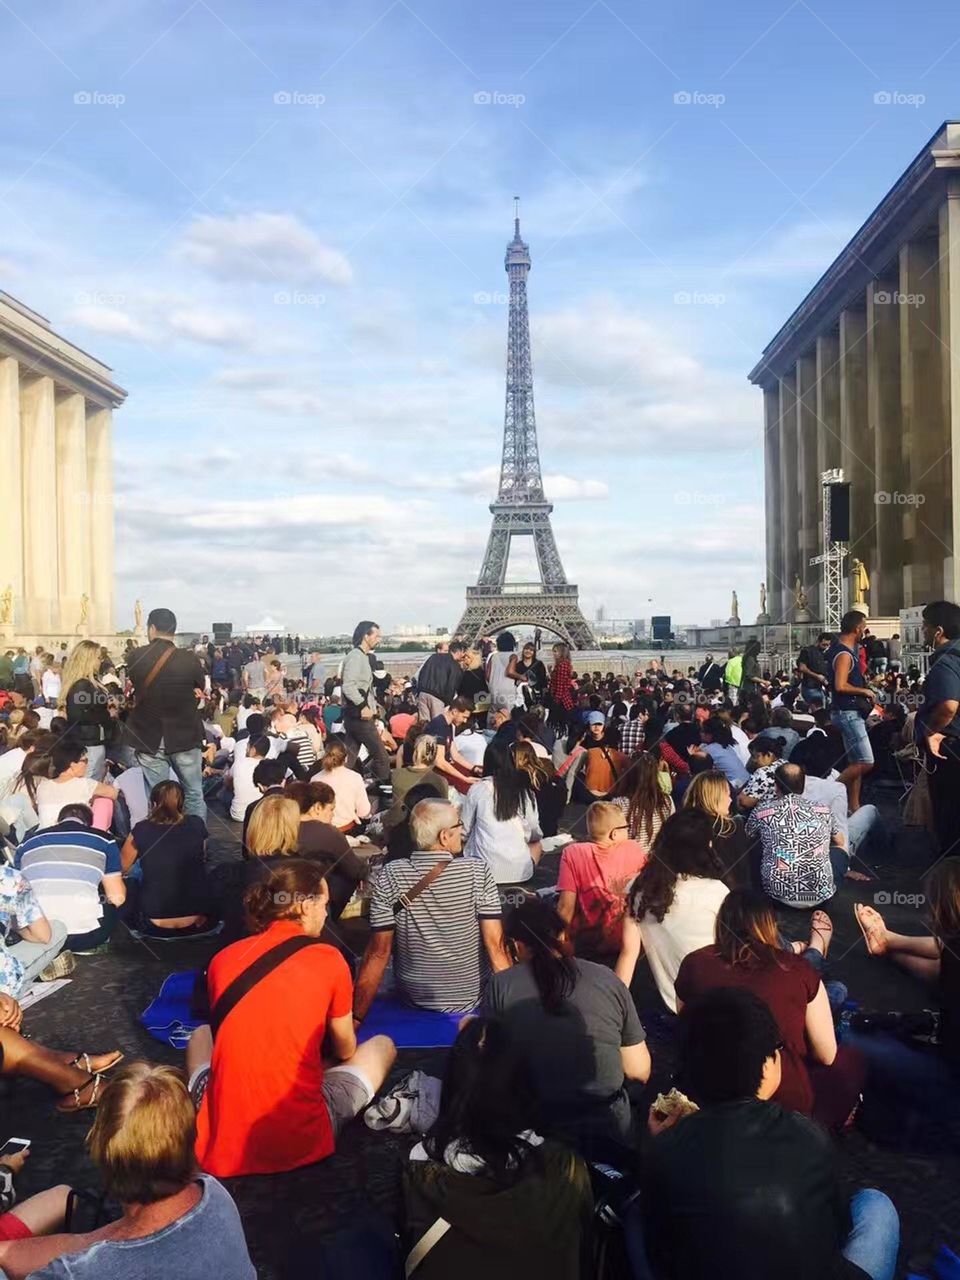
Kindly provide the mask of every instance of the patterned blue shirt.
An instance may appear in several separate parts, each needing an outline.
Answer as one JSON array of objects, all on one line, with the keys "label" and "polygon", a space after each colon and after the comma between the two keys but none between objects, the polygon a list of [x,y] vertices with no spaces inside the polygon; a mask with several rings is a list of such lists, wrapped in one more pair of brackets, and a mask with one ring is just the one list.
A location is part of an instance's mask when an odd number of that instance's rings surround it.
[{"label": "patterned blue shirt", "polygon": [[[31,887],[23,874],[10,865],[1,865],[0,870],[0,927],[5,935],[13,925],[22,928],[32,924],[43,917],[43,913]],[[19,993],[23,977],[23,966],[3,942],[0,946],[0,992],[16,997]]]}]

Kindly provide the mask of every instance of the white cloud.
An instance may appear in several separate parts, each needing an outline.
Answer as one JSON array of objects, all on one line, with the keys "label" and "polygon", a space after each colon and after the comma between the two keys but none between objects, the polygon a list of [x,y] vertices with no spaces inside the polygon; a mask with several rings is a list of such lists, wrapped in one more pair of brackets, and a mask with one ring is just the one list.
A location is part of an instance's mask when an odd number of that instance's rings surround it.
[{"label": "white cloud", "polygon": [[67,324],[74,324],[94,333],[140,341],[149,341],[151,336],[147,328],[128,312],[109,307],[92,305],[77,307],[68,312],[65,318]]},{"label": "white cloud", "polygon": [[251,388],[260,388],[264,389],[281,385],[289,380],[289,375],[280,369],[255,368],[224,368],[214,373],[212,380],[216,384],[230,388],[246,389]]},{"label": "white cloud", "polygon": [[581,478],[577,479],[562,475],[545,475],[543,479],[546,496],[553,501],[576,500],[599,500],[608,498],[610,492],[608,484],[604,481]]},{"label": "white cloud", "polygon": [[312,230],[290,214],[256,212],[229,217],[197,216],[186,231],[177,250],[180,258],[220,278],[231,281],[249,280],[296,284],[323,283],[336,286],[349,284],[353,274],[345,254],[322,243]]},{"label": "white cloud", "polygon": [[822,274],[850,240],[854,228],[852,224],[829,225],[821,221],[813,221],[774,229],[751,242],[737,254],[732,254],[730,263],[723,272],[722,276],[769,277],[779,282],[784,276],[813,275],[816,279]]},{"label": "white cloud", "polygon": [[172,310],[165,319],[171,332],[180,337],[184,337],[203,344],[218,346],[246,346],[252,338],[251,325],[243,316],[221,310],[183,307]]}]

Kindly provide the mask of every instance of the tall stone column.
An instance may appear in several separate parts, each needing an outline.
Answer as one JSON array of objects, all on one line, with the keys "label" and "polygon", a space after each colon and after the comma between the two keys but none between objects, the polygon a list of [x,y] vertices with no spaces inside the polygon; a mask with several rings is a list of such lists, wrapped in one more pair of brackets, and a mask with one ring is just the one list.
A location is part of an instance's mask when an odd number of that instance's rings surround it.
[{"label": "tall stone column", "polygon": [[960,600],[960,356],[953,354],[953,343],[960,342],[960,176],[952,172],[947,175],[947,200],[941,205],[939,222],[940,318],[941,355],[943,399],[950,450],[945,479],[947,483],[946,504],[950,530],[945,538],[953,553],[944,561],[945,597],[953,601]]},{"label": "tall stone column", "polygon": [[24,597],[21,627],[24,631],[43,635],[52,633],[59,621],[57,605],[58,594],[57,473],[54,384],[52,378],[42,375],[27,375],[20,380],[21,448],[24,506],[23,549],[24,579]]},{"label": "tall stone column", "polygon": [[817,415],[819,422],[817,457],[818,477],[824,471],[841,467],[840,377],[839,337],[837,331],[817,336],[816,349]]},{"label": "tall stone column", "polygon": [[820,527],[819,512],[820,484],[817,468],[819,427],[817,415],[816,356],[812,353],[798,359],[796,365],[799,509],[800,517],[799,555],[798,572],[815,611],[819,597],[820,567],[810,565],[810,558],[820,553]]},{"label": "tall stone column", "polygon": [[90,405],[86,416],[86,460],[89,507],[91,629],[103,634],[114,634],[114,520],[115,510],[112,462],[112,409]]},{"label": "tall stone column", "polygon": [[953,554],[945,540],[948,524],[947,496],[950,444],[943,404],[939,318],[939,240],[931,238],[908,241],[900,249],[900,342],[903,463],[910,482],[903,508],[904,602],[908,607],[944,597],[944,564]]},{"label": "tall stone column", "polygon": [[874,446],[867,415],[866,343],[866,311],[849,308],[841,313],[839,335],[840,361],[840,409],[841,465],[850,484],[850,512],[851,536],[846,567],[848,574],[854,557],[862,559],[871,577],[875,569],[875,511]]},{"label": "tall stone column", "polygon": [[876,544],[876,563],[870,567],[872,613],[884,616],[897,615],[903,602],[902,509],[898,499],[905,489],[901,455],[900,369],[900,323],[898,301],[899,279],[877,279],[866,290],[867,395],[869,420],[874,438]]},{"label": "tall stone column", "polygon": [[85,402],[83,395],[75,392],[65,392],[56,396],[55,417],[56,426],[59,613],[59,629],[67,635],[80,634],[81,610],[81,596],[88,594],[90,571],[89,500],[87,478]]},{"label": "tall stone column", "polygon": [[15,617],[23,618],[23,560],[22,531],[23,515],[21,462],[19,368],[18,361],[11,357],[0,357],[0,456],[3,460],[3,493],[0,497],[0,595],[10,586],[15,599]]},{"label": "tall stone column", "polygon": [[780,486],[781,508],[780,522],[781,532],[781,570],[782,600],[780,617],[792,620],[792,595],[799,562],[799,504],[798,499],[796,377],[789,374],[781,378],[779,390],[780,420]]},{"label": "tall stone column", "polygon": [[782,539],[781,530],[782,508],[780,485],[780,428],[779,387],[764,388],[764,454],[766,565],[766,583],[768,595],[767,611],[775,621],[780,621],[783,611],[782,570]]}]

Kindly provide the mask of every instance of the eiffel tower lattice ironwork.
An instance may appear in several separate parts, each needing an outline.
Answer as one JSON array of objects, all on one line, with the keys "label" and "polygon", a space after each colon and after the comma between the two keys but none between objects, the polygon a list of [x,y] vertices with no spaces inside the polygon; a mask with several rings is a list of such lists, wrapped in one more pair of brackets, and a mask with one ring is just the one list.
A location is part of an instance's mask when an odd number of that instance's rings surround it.
[{"label": "eiffel tower lattice ironwork", "polygon": [[[574,648],[596,648],[595,638],[579,606],[577,586],[567,581],[549,520],[553,507],[544,494],[537,441],[527,297],[527,278],[531,265],[528,245],[521,239],[518,208],[514,220],[515,234],[506,251],[505,267],[510,283],[503,452],[497,500],[490,505],[493,521],[477,585],[466,589],[467,606],[455,633],[471,642],[512,625],[528,624],[554,632]],[[532,536],[541,580],[535,583],[507,583],[506,575],[512,538]]]}]

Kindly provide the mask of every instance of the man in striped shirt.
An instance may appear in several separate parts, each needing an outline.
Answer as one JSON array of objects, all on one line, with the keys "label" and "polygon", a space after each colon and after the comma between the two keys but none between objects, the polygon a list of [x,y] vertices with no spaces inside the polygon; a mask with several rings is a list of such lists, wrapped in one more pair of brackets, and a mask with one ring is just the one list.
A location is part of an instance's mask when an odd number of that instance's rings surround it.
[{"label": "man in striped shirt", "polygon": [[61,921],[67,930],[66,948],[80,954],[94,950],[108,941],[125,896],[119,847],[115,841],[103,832],[92,827],[92,811],[86,804],[66,804],[60,811],[58,824],[40,830],[20,844],[16,852],[15,865],[29,882],[47,918]]},{"label": "man in striped shirt", "polygon": [[[415,806],[409,820],[415,850],[409,859],[399,859],[385,864],[373,884],[370,903],[371,934],[355,985],[354,1012],[357,1022],[363,1018],[375,996],[392,951],[398,991],[407,1002],[420,1008],[449,1012],[470,1011],[477,1005],[490,970],[499,971],[511,966],[504,944],[499,893],[488,865],[483,859],[463,859],[463,829],[456,807],[445,800],[424,799]],[[401,896],[411,894],[417,884],[438,864],[444,869],[406,905]]]}]

